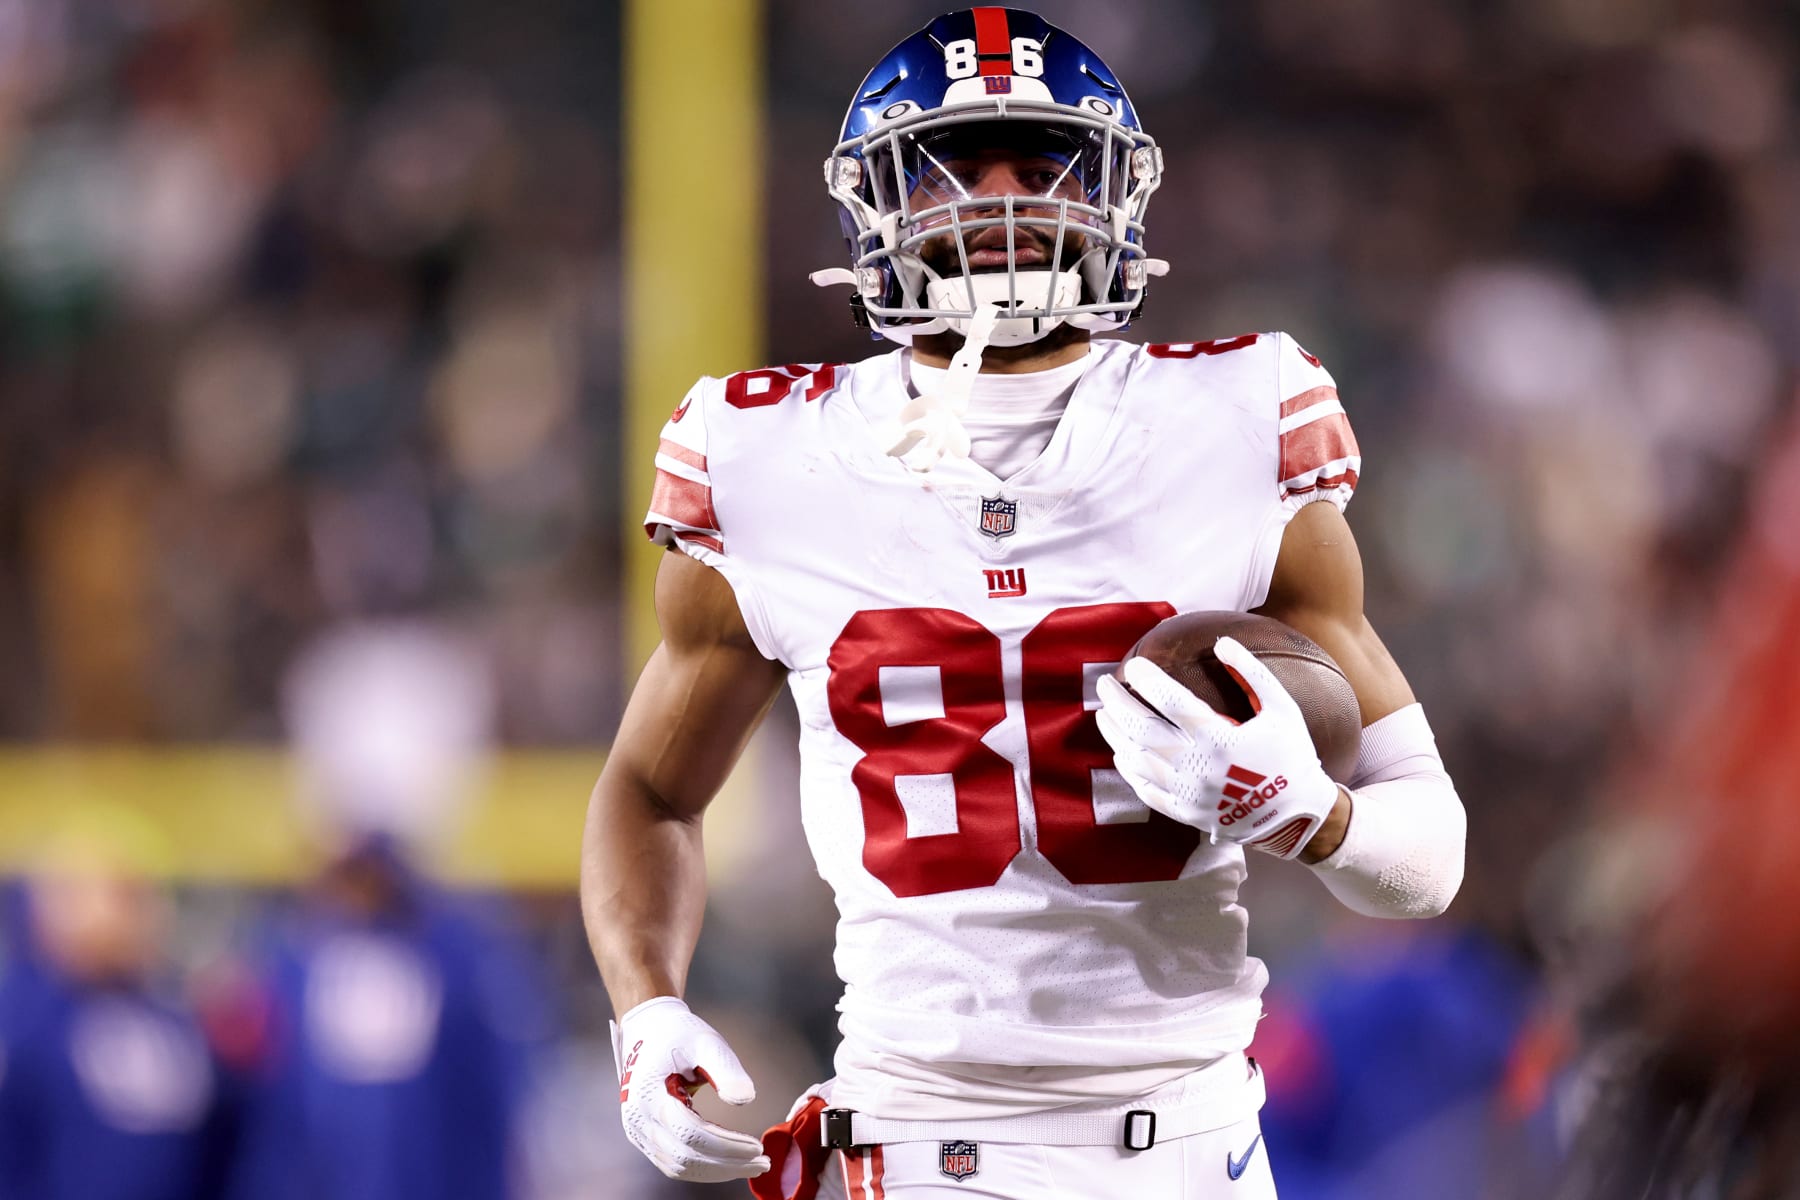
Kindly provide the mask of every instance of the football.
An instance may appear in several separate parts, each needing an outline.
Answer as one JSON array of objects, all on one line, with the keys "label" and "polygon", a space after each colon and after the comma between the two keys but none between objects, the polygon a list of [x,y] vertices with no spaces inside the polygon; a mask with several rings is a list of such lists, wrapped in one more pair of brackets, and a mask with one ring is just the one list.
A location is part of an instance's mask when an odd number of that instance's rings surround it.
[{"label": "football", "polygon": [[1255,655],[1287,690],[1301,710],[1324,770],[1333,780],[1346,780],[1355,766],[1362,722],[1358,700],[1345,674],[1325,650],[1285,623],[1258,614],[1230,611],[1207,611],[1179,614],[1162,621],[1139,640],[1126,657],[1142,656],[1155,663],[1215,710],[1239,722],[1255,715],[1245,691],[1213,652],[1214,642],[1221,636],[1231,636]]}]

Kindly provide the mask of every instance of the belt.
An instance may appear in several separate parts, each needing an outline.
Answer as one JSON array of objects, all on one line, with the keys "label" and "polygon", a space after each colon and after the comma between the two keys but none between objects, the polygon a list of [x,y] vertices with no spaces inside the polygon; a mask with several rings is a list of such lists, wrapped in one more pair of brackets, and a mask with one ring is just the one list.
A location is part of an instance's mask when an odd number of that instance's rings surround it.
[{"label": "belt", "polygon": [[1075,1113],[1054,1111],[1017,1116],[957,1121],[894,1120],[874,1117],[845,1108],[828,1108],[823,1114],[821,1137],[825,1148],[847,1150],[899,1142],[957,1140],[1066,1146],[1122,1145],[1126,1150],[1146,1151],[1159,1140],[1172,1140],[1229,1126],[1260,1110],[1267,1095],[1263,1077],[1253,1058],[1248,1060],[1250,1071],[1243,1085],[1202,1097],[1118,1113]]}]

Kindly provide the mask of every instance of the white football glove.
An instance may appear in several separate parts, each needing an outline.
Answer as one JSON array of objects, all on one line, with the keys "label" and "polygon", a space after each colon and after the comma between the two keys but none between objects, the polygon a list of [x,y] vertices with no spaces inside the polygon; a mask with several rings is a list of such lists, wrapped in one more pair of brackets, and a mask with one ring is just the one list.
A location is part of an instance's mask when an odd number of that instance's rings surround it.
[{"label": "white football glove", "polygon": [[1248,691],[1255,715],[1241,724],[1218,713],[1147,658],[1131,657],[1122,668],[1129,690],[1110,675],[1099,678],[1099,728],[1114,752],[1116,768],[1149,808],[1207,833],[1214,843],[1224,839],[1287,859],[1298,855],[1336,804],[1339,790],[1322,768],[1299,707],[1271,672],[1235,639],[1220,636],[1214,653]]},{"label": "white football glove", "polygon": [[709,1184],[753,1177],[768,1171],[770,1163],[758,1139],[704,1120],[692,1107],[691,1094],[710,1082],[726,1104],[741,1105],[754,1100],[755,1086],[722,1036],[690,1011],[680,998],[664,996],[647,1001],[628,1011],[611,1029],[619,1072],[622,1122],[628,1139],[668,1178]]}]

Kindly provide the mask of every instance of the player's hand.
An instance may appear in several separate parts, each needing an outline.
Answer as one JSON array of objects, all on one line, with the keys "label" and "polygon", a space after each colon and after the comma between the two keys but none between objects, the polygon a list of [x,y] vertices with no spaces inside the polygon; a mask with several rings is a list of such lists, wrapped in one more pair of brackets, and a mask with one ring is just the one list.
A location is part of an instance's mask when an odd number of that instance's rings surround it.
[{"label": "player's hand", "polygon": [[755,1099],[753,1083],[722,1036],[675,997],[658,997],[632,1008],[613,1027],[614,1050],[620,1073],[622,1122],[628,1139],[668,1178],[708,1184],[753,1177],[768,1171],[769,1163],[758,1139],[704,1120],[692,1107],[691,1094],[709,1082],[727,1104],[742,1105]]},{"label": "player's hand", "polygon": [[1296,857],[1335,806],[1340,789],[1323,771],[1299,707],[1267,668],[1233,638],[1220,637],[1214,653],[1247,691],[1256,715],[1240,724],[1218,713],[1148,659],[1136,656],[1124,664],[1125,687],[1108,674],[1099,680],[1099,728],[1114,751],[1116,768],[1147,806],[1175,820],[1204,830],[1216,842],[1224,839],[1286,858]]}]

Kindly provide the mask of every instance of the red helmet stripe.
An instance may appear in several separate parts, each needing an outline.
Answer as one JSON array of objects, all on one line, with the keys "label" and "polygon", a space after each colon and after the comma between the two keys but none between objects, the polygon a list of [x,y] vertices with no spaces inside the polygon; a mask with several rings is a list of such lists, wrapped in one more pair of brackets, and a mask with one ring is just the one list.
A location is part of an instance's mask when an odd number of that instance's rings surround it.
[{"label": "red helmet stripe", "polygon": [[976,49],[982,75],[1013,75],[1012,56],[1007,14],[1004,9],[996,7],[977,7],[972,10],[976,34]]}]

